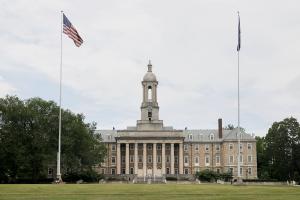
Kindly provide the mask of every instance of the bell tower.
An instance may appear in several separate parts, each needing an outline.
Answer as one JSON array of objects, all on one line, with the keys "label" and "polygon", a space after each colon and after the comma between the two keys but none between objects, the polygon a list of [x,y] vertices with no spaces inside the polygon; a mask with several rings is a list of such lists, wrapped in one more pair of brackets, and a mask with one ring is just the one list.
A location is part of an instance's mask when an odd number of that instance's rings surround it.
[{"label": "bell tower", "polygon": [[141,106],[141,120],[138,120],[137,124],[138,128],[149,129],[160,129],[164,126],[162,120],[159,120],[159,108],[157,100],[157,90],[158,82],[155,75],[152,71],[152,65],[150,61],[149,61],[147,74],[145,74],[142,82],[143,92],[143,100]]}]

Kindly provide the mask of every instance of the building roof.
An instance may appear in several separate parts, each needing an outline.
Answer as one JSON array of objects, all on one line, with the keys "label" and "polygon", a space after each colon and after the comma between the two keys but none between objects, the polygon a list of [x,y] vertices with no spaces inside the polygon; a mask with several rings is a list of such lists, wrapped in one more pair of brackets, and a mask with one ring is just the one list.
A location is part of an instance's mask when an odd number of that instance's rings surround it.
[{"label": "building roof", "polygon": [[[187,142],[213,142],[232,141],[237,140],[237,130],[238,129],[228,130],[223,129],[223,137],[219,139],[218,129],[201,129],[191,130],[187,129],[189,130],[181,130],[180,134],[178,130],[174,130],[174,136],[178,136],[178,134],[182,135],[182,137],[185,137],[184,141]],[[117,137],[121,136],[122,132],[117,130],[96,130],[96,134],[100,134],[102,138],[103,142],[116,142],[116,137]],[[241,141],[255,141],[254,135],[251,135],[242,131],[241,132]],[[141,131],[139,132],[133,132],[129,135],[131,136],[138,137],[140,133],[141,139],[142,137]]]}]

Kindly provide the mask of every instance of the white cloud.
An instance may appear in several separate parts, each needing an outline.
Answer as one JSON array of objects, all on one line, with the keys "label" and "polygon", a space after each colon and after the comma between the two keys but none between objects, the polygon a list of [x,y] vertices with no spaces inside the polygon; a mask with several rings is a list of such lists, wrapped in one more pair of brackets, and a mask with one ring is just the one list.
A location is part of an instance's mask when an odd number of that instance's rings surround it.
[{"label": "white cloud", "polygon": [[14,86],[7,82],[6,82],[2,76],[0,76],[0,97],[4,97],[8,94],[13,94],[17,92],[17,90]]}]

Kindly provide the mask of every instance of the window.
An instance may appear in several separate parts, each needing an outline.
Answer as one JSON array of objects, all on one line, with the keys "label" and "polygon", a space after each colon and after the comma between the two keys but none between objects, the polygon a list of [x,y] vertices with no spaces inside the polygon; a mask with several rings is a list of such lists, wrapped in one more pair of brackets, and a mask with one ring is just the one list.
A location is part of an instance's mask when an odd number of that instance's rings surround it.
[{"label": "window", "polygon": [[52,176],[53,174],[53,169],[52,168],[48,168],[48,176]]},{"label": "window", "polygon": [[161,156],[159,154],[157,157],[157,163],[161,163]]},{"label": "window", "polygon": [[178,174],[178,168],[175,168],[174,170],[175,174]]},{"label": "window", "polygon": [[211,139],[209,140],[214,140],[214,134],[211,133],[209,137]]},{"label": "window", "polygon": [[112,168],[111,170],[111,174],[114,175],[115,175],[115,168]]},{"label": "window", "polygon": [[199,164],[199,157],[197,155],[195,158],[195,164]]},{"label": "window", "polygon": [[143,144],[138,144],[138,148],[139,150],[143,150]]},{"label": "window", "polygon": [[130,146],[129,144],[130,150],[134,150],[134,144],[130,144]]},{"label": "window", "polygon": [[219,174],[220,173],[220,169],[218,167],[217,169],[217,173]]},{"label": "window", "polygon": [[240,176],[244,175],[243,174],[243,168],[241,166],[240,171]]},{"label": "window", "polygon": [[250,143],[247,144],[248,150],[252,150],[252,144]]},{"label": "window", "polygon": [[210,158],[209,155],[206,155],[205,158],[205,166],[209,166],[210,162]]},{"label": "window", "polygon": [[178,156],[174,156],[174,162],[177,163],[178,163]]},{"label": "window", "polygon": [[166,156],[166,162],[169,163],[170,161],[170,156]]},{"label": "window", "polygon": [[116,145],[114,144],[112,144],[111,149],[112,151],[116,151]]},{"label": "window", "polygon": [[152,150],[152,145],[150,144],[148,144],[148,150]]},{"label": "window", "polygon": [[161,150],[161,144],[157,144],[157,150]]},{"label": "window", "polygon": [[233,143],[229,144],[229,150],[233,150],[233,144],[231,144]]},{"label": "window", "polygon": [[188,164],[188,156],[184,156],[184,163],[187,164]]},{"label": "window", "polygon": [[148,117],[150,121],[152,117],[152,112],[150,111],[148,111]]},{"label": "window", "polygon": [[184,174],[189,174],[189,169],[187,168],[184,169]]},{"label": "window", "polygon": [[125,168],[122,168],[122,169],[121,173],[124,174],[126,173]]},{"label": "window", "polygon": [[133,163],[134,161],[134,156],[132,155],[130,155],[130,163]]},{"label": "window", "polygon": [[166,174],[170,174],[170,168],[166,168]]},{"label": "window", "polygon": [[243,151],[243,144],[240,144],[240,151]]},{"label": "window", "polygon": [[247,171],[248,171],[248,175],[252,175],[252,168],[250,166]]},{"label": "window", "polygon": [[231,154],[229,157],[229,163],[232,164],[234,162],[234,158]]},{"label": "window", "polygon": [[193,140],[193,135],[191,134],[189,134],[188,137],[189,140]]},{"label": "window", "polygon": [[216,144],[215,149],[216,147],[216,151],[220,151],[220,144]]},{"label": "window", "polygon": [[152,163],[152,155],[148,155],[148,163]]},{"label": "window", "polygon": [[117,157],[113,156],[111,158],[111,163],[114,164],[116,163],[116,158]]},{"label": "window", "polygon": [[166,150],[170,150],[170,145],[168,144],[166,144]]},{"label": "window", "polygon": [[184,146],[184,151],[188,151],[188,145],[186,143]]},{"label": "window", "polygon": [[220,156],[218,154],[216,157],[216,164],[218,164],[219,166],[220,162]]},{"label": "window", "polygon": [[199,151],[199,144],[195,144],[195,151]]},{"label": "window", "polygon": [[134,168],[131,167],[130,170],[130,174],[134,174]]},{"label": "window", "polygon": [[252,156],[250,155],[248,155],[248,163],[251,163],[252,161]]},{"label": "window", "polygon": [[243,155],[240,155],[240,157],[239,162],[242,163],[243,161]]},{"label": "window", "polygon": [[122,163],[125,163],[125,156],[123,156],[121,157]]},{"label": "window", "polygon": [[209,150],[209,145],[207,143],[205,146],[205,151],[208,152]]},{"label": "window", "polygon": [[150,86],[148,86],[148,100],[151,101],[152,101],[152,87]]},{"label": "window", "polygon": [[138,162],[141,163],[143,162],[143,157],[144,156],[140,155],[138,157]]}]

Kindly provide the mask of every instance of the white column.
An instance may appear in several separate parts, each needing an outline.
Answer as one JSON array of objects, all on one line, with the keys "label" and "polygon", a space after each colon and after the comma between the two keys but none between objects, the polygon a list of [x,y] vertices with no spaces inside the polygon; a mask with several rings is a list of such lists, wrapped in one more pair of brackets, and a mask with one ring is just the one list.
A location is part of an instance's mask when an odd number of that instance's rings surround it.
[{"label": "white column", "polygon": [[171,143],[171,153],[170,151],[171,155],[171,174],[174,174],[174,143]]},{"label": "white column", "polygon": [[117,143],[117,172],[115,173],[120,174],[121,174],[121,155],[120,150],[121,146],[120,148],[120,143]]},{"label": "white column", "polygon": [[147,145],[145,142],[143,145],[143,173],[145,178],[146,174],[146,172],[147,166],[146,168],[147,162],[147,151],[146,153],[147,149]]},{"label": "white column", "polygon": [[129,174],[129,143],[126,143],[126,155],[125,160],[126,158],[125,162],[126,160],[125,170],[125,174]]},{"label": "white column", "polygon": [[179,146],[179,174],[183,174],[183,143],[180,143]]},{"label": "white column", "polygon": [[161,159],[162,165],[162,175],[165,175],[166,171],[165,173],[165,167],[166,169],[165,164],[165,143],[162,143],[162,161]]},{"label": "white column", "polygon": [[138,174],[138,143],[135,143],[134,156],[134,168],[135,174]]},{"label": "white column", "polygon": [[156,157],[157,157],[156,154],[157,153],[156,150],[156,143],[153,143],[153,161],[152,159],[153,165],[153,177],[156,173],[157,164],[156,160],[157,162]]}]

